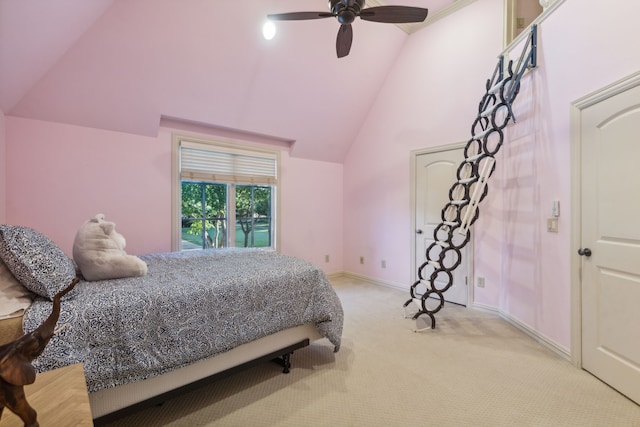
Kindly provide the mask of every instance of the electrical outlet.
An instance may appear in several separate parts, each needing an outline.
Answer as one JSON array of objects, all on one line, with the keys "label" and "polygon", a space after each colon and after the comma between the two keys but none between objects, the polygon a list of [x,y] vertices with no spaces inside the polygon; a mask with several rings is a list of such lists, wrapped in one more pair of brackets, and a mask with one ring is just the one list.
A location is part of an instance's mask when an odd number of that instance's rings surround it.
[{"label": "electrical outlet", "polygon": [[330,261],[330,257],[329,255],[325,255],[325,263],[329,263]]},{"label": "electrical outlet", "polygon": [[483,277],[478,277],[477,280],[477,287],[482,288],[486,287],[485,286],[485,278]]},{"label": "electrical outlet", "polygon": [[362,256],[360,256],[360,264],[364,264],[364,257]]},{"label": "electrical outlet", "polygon": [[382,260],[381,263],[381,268],[384,268],[382,269],[386,268],[386,260]]}]

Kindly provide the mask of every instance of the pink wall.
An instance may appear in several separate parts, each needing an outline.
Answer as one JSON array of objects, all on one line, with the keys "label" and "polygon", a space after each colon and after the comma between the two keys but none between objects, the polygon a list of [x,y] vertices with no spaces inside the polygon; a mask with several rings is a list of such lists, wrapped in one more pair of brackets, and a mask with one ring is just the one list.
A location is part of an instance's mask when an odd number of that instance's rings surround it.
[{"label": "pink wall", "polygon": [[[502,0],[477,2],[411,35],[386,81],[345,161],[345,270],[373,278],[407,290],[414,276],[411,270],[410,247],[414,228],[410,223],[410,150],[466,141],[469,137],[471,124],[475,117],[486,79],[490,77],[496,63],[496,53],[500,51],[502,40]],[[379,262],[386,259],[387,269],[382,269]],[[359,264],[359,256],[365,256],[365,265]]]},{"label": "pink wall", "polygon": [[[349,144],[355,135],[377,88],[383,81],[407,35],[391,25],[359,25],[352,53],[346,61],[336,61],[334,42],[338,28],[336,20],[326,19],[308,23],[279,23],[277,37],[269,43],[262,37],[260,29],[268,12],[297,10],[302,6],[298,0],[187,1],[161,0],[115,1],[96,21],[32,87],[10,92],[24,95],[8,112],[17,116],[150,136],[156,136],[159,114],[296,140],[291,152],[297,157],[336,162],[341,162]],[[42,36],[55,35],[50,23],[34,32],[16,29],[20,20],[12,20],[8,28],[15,37],[34,38],[39,48],[45,51],[51,42]],[[82,1],[82,6],[61,5],[53,15],[82,13],[86,20],[95,16],[106,0]],[[9,78],[21,74],[23,67],[13,66]],[[28,49],[35,63],[50,52],[38,55]],[[315,0],[318,10],[323,10],[327,3]],[[71,19],[51,20],[63,25]],[[362,69],[367,69],[366,78],[362,78]],[[25,43],[16,42],[16,50]]]},{"label": "pink wall", "polygon": [[66,253],[70,254],[76,231],[83,222],[99,212],[117,224],[117,230],[127,238],[127,251],[133,254],[168,250],[170,246],[171,154],[170,141],[121,133],[25,119],[8,116],[6,120],[7,142],[7,222],[36,228],[54,240]]},{"label": "pink wall", "polygon": [[[640,69],[640,52],[628,49],[624,41],[637,40],[637,34],[634,30],[635,18],[640,11],[638,2],[576,2],[566,1],[541,26],[539,42],[539,68],[524,79],[517,103],[518,124],[510,129],[503,156],[504,210],[502,280],[500,284],[500,309],[566,348],[570,348],[571,257],[578,256],[571,250],[571,157],[569,105],[579,98],[633,73]],[[547,233],[546,220],[551,214],[552,200],[560,200],[559,233]]]},{"label": "pink wall", "polygon": [[[475,303],[493,308],[530,328],[566,350],[570,349],[570,286],[571,236],[570,127],[569,106],[572,101],[640,69],[640,52],[628,49],[628,40],[638,40],[634,29],[640,6],[637,2],[566,1],[541,25],[539,41],[539,68],[525,77],[515,106],[518,123],[508,129],[505,144],[497,159],[497,169],[489,184],[489,197],[482,203],[480,218],[474,227],[475,275],[485,277],[486,288],[474,288]],[[371,110],[370,114],[345,163],[345,270],[408,288],[413,273],[410,269],[410,247],[412,227],[410,223],[409,162],[411,150],[468,140],[485,81],[492,73],[502,42],[502,0],[479,0],[463,10],[411,36]],[[559,233],[547,233],[545,220],[551,215],[551,200],[560,200]],[[387,258],[393,269],[381,270],[375,264],[362,266],[356,260],[361,255]]]},{"label": "pink wall", "polygon": [[[342,189],[343,177],[343,166],[339,164],[299,159],[283,155],[281,160],[282,164],[281,237],[281,252],[308,260],[322,267],[326,273],[337,273],[343,271],[343,251],[342,247],[343,225],[343,193]],[[329,255],[329,262],[325,262],[325,255]]]},{"label": "pink wall", "polygon": [[5,115],[0,108],[0,223],[4,223],[6,215],[6,164],[5,157],[6,159],[5,126]]},{"label": "pink wall", "polygon": [[[2,25],[2,49],[0,49],[0,83],[0,109],[8,113],[33,85],[38,82],[49,69],[54,64],[69,50],[80,35],[84,33],[107,8],[112,4],[115,0],[59,0],[55,2],[40,2],[4,1],[0,2],[0,25]],[[11,30],[12,25],[19,25],[25,32]]]},{"label": "pink wall", "polygon": [[[171,245],[171,129],[162,128],[156,138],[7,116],[6,120],[7,148],[7,222],[33,227],[43,232],[70,254],[76,231],[83,221],[101,212],[117,224],[117,228],[127,239],[127,252],[134,254],[170,251]],[[282,155],[282,252],[315,262],[329,272],[342,271],[342,165],[291,158],[285,150]],[[330,255],[330,263],[323,262],[326,254]]]}]

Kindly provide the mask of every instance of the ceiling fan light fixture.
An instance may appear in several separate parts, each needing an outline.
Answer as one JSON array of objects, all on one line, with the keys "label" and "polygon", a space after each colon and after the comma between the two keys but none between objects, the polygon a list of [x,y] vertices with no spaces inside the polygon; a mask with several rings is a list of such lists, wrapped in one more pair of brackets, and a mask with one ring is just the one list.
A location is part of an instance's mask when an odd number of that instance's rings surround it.
[{"label": "ceiling fan light fixture", "polygon": [[359,14],[364,4],[364,0],[357,0],[352,2],[341,0],[331,0],[329,3],[329,7],[333,14],[341,24],[350,24],[354,22],[356,18]]},{"label": "ceiling fan light fixture", "polygon": [[276,31],[276,27],[274,22],[270,20],[267,20],[264,24],[262,29],[263,37],[267,40],[271,40],[275,37]]},{"label": "ceiling fan light fixture", "polygon": [[339,59],[348,55],[351,47],[353,35],[352,24],[359,16],[362,20],[374,22],[398,24],[405,23],[421,22],[426,19],[428,10],[424,8],[405,6],[377,6],[369,8],[364,8],[365,0],[329,0],[328,5],[331,12],[296,12],[272,14],[266,16],[271,20],[285,21],[306,20],[312,20],[335,17],[341,25],[338,34],[336,42],[336,52]]},{"label": "ceiling fan light fixture", "polygon": [[350,24],[354,22],[354,21],[357,16],[355,13],[350,10],[344,10],[346,11],[340,13],[337,17],[337,20],[342,24]]}]

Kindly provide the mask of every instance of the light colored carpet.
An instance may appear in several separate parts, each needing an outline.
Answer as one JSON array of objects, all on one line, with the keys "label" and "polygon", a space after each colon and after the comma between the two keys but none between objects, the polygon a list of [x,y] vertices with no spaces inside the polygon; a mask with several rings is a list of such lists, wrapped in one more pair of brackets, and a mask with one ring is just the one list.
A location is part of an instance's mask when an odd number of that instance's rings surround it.
[{"label": "light colored carpet", "polygon": [[147,409],[112,423],[109,427],[174,426],[366,426],[546,426],[605,427],[640,426],[640,407],[586,372],[578,369],[495,315],[448,304],[437,315],[437,329],[414,333],[415,321],[403,318],[402,305],[408,297],[407,293],[347,278],[337,278],[332,281],[346,311],[342,350],[333,354],[331,344],[322,340],[296,352],[292,358],[293,370],[286,376],[276,364],[266,363],[166,402],[163,406]]}]

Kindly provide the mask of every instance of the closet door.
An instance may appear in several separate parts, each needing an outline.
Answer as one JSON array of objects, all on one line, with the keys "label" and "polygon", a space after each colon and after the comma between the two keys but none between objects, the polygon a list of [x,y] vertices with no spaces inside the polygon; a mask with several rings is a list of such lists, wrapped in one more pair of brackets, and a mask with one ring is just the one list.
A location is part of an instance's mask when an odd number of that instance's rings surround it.
[{"label": "closet door", "polygon": [[[442,221],[441,211],[449,201],[449,190],[456,181],[456,173],[460,164],[464,159],[464,149],[460,148],[423,154],[416,156],[415,175],[416,200],[415,225],[416,236],[415,240],[416,268],[426,261],[426,250],[434,241],[434,230]],[[453,285],[444,293],[445,301],[463,305],[468,304],[467,266],[472,255],[471,245],[467,244],[461,251],[463,261],[453,272]],[[414,272],[415,280],[417,280],[417,272]]]},{"label": "closet door", "polygon": [[582,272],[582,359],[584,368],[636,402],[640,403],[640,296],[640,209],[638,163],[640,156],[640,86],[636,86],[585,108],[581,114],[581,145],[582,159],[581,193],[582,207],[581,247],[577,256],[581,256]]}]

